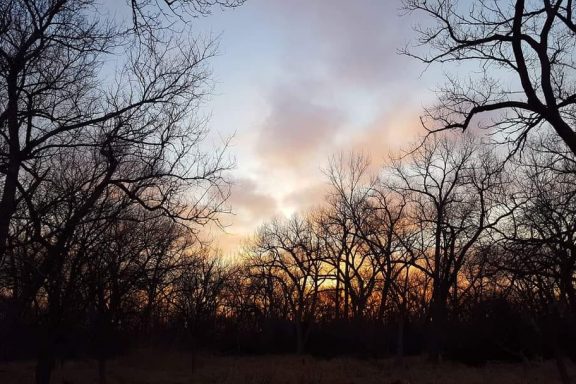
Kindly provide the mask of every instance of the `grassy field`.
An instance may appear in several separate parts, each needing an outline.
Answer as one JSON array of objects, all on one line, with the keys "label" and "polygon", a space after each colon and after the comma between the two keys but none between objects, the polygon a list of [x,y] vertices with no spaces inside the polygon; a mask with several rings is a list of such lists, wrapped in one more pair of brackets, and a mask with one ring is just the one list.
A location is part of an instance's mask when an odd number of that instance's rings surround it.
[{"label": "grassy field", "polygon": [[[399,367],[391,360],[363,360],[346,358],[320,359],[309,357],[287,356],[268,356],[234,357],[198,355],[170,352],[140,351],[131,355],[110,361],[108,368],[108,384],[209,384],[213,383],[240,384],[373,384],[408,384],[497,383],[501,384],[556,383],[560,382],[553,362],[522,364],[491,364],[481,367],[472,367],[451,363],[431,364],[417,358],[407,359],[404,368]],[[55,372],[53,384],[80,384],[97,383],[97,368],[94,362],[86,360],[67,362]],[[34,363],[16,363],[0,364],[0,384],[33,383]]]}]

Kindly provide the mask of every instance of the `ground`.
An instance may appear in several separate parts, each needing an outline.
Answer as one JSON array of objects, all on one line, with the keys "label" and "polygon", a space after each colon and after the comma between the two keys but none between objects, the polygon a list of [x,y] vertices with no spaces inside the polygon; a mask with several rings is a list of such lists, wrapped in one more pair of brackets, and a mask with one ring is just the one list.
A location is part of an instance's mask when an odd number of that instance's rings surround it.
[{"label": "ground", "polygon": [[[128,356],[112,360],[108,366],[108,384],[210,384],[214,383],[233,384],[367,384],[417,384],[486,383],[513,384],[560,383],[554,364],[550,362],[534,362],[527,364],[503,364],[493,363],[480,367],[473,367],[452,363],[430,364],[419,358],[410,358],[405,360],[405,367],[400,367],[392,360],[369,360],[346,358],[322,359],[312,357],[286,356],[253,356],[239,357],[204,355],[170,352],[139,351]],[[87,384],[97,383],[97,367],[92,360],[65,362],[63,366],[58,368],[53,380],[53,384]],[[33,383],[34,362],[0,363],[0,383],[7,384]]]}]

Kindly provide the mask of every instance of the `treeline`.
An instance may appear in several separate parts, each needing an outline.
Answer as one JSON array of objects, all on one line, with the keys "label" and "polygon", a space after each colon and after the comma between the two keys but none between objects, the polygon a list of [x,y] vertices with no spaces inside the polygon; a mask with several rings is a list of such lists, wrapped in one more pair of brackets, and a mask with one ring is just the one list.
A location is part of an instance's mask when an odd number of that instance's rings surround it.
[{"label": "treeline", "polygon": [[[12,247],[2,268],[3,358],[28,357],[33,353],[48,354],[53,359],[91,356],[99,360],[103,377],[107,359],[132,347],[157,344],[193,350],[206,349],[228,353],[310,353],[322,355],[396,356],[426,354],[434,359],[449,358],[476,364],[497,359],[519,361],[554,357],[564,371],[569,357],[574,359],[575,268],[576,204],[574,158],[550,135],[528,144],[521,158],[504,161],[495,149],[474,139],[435,136],[400,159],[392,159],[379,170],[361,155],[333,157],[326,171],[327,189],[325,202],[311,212],[267,223],[248,241],[238,260],[232,263],[199,243],[187,228],[169,219],[159,218],[140,208],[127,209],[113,220],[87,220],[76,231],[56,271],[38,284],[32,259],[40,263],[47,255],[26,245]],[[35,293],[27,302],[20,299],[33,289]]]},{"label": "treeline", "polygon": [[[58,359],[89,357],[98,359],[101,383],[106,380],[106,360],[128,348],[159,343],[186,348],[207,348],[232,353],[284,352],[394,356],[425,353],[437,360],[445,356],[478,363],[490,359],[555,358],[565,383],[567,358],[575,356],[576,178],[572,104],[575,98],[563,90],[563,72],[554,78],[561,102],[555,102],[550,83],[546,87],[546,107],[530,85],[530,74],[521,73],[530,103],[501,103],[503,96],[489,88],[485,93],[498,103],[486,108],[483,94],[468,96],[457,86],[440,105],[439,130],[467,127],[475,114],[503,107],[527,109],[530,115],[503,116],[496,133],[513,146],[506,156],[495,147],[471,138],[431,135],[418,147],[379,169],[362,156],[334,157],[325,173],[328,189],[325,200],[316,210],[265,224],[248,243],[236,262],[228,261],[200,240],[201,228],[227,210],[228,184],[225,175],[229,167],[224,151],[206,152],[206,129],[197,112],[209,78],[206,63],[214,53],[213,43],[185,39],[161,21],[171,13],[185,8],[189,14],[207,14],[213,5],[236,6],[243,1],[179,1],[180,8],[162,8],[161,2],[126,1],[133,17],[129,26],[104,18],[91,0],[8,0],[0,3],[0,307],[0,356],[3,360],[36,357],[36,383],[48,384]],[[523,14],[524,5],[519,0],[515,19],[547,14],[546,33],[559,8]],[[460,59],[459,49],[495,40],[482,38],[446,50]],[[505,50],[489,48],[486,56],[524,71],[523,67],[492,55]],[[453,15],[450,3],[440,2],[437,12],[445,24],[444,7]],[[430,3],[408,2],[414,9],[427,9]],[[559,47],[552,64],[567,57]],[[454,116],[467,115],[463,123],[451,122]],[[432,40],[453,29],[441,29]],[[508,32],[495,36],[508,42]]]},{"label": "treeline", "polygon": [[246,321],[263,330],[285,322],[292,324],[293,348],[300,352],[308,350],[324,353],[353,352],[402,356],[407,353],[426,353],[435,359],[445,356],[471,362],[499,359],[521,360],[540,357],[556,357],[561,365],[567,355],[574,357],[575,269],[574,238],[576,234],[574,158],[550,135],[528,144],[519,160],[503,159],[496,149],[468,138],[456,139],[445,136],[430,139],[400,160],[394,160],[372,175],[370,162],[362,156],[334,158],[326,172],[330,185],[325,204],[308,214],[271,222],[263,226],[247,248],[243,267],[247,282],[244,305],[254,310]]}]

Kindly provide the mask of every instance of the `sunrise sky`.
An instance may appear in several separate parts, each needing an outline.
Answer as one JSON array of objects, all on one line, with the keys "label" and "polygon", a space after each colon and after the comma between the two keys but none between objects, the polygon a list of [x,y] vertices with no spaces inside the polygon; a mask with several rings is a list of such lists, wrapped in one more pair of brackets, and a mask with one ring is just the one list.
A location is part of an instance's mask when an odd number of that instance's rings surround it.
[{"label": "sunrise sky", "polygon": [[241,242],[261,224],[272,217],[303,211],[321,202],[326,181],[322,173],[330,155],[360,150],[370,155],[374,162],[382,162],[388,153],[413,142],[421,131],[419,119],[423,107],[434,100],[433,88],[441,83],[440,68],[427,69],[422,63],[397,53],[415,36],[411,28],[418,22],[411,16],[402,15],[401,0],[248,0],[242,7],[222,11],[216,8],[211,16],[192,20],[197,34],[219,36],[219,55],[212,60],[214,87],[212,94],[206,101],[203,113],[210,114],[211,139],[217,146],[225,138],[234,135],[229,152],[237,164],[231,175],[234,182],[230,203],[235,215],[223,217],[226,233],[213,229],[210,235],[225,254],[233,255]]},{"label": "sunrise sky", "polygon": [[321,202],[326,183],[322,173],[330,155],[341,152],[362,151],[369,154],[374,162],[382,162],[388,153],[412,142],[421,132],[419,117],[423,107],[434,99],[431,89],[442,81],[437,68],[426,69],[424,65],[397,52],[413,38],[412,28],[417,21],[411,16],[402,16],[400,0],[249,0],[240,8],[215,13],[197,23],[199,30],[220,35],[220,55],[213,60],[215,91],[205,107],[212,113],[210,125],[212,132],[224,136],[235,134],[230,152],[236,158],[236,167],[233,173],[234,184],[230,202],[235,215],[223,218],[227,233],[213,232],[219,247],[227,254],[234,254],[242,240],[263,222],[273,217],[305,210]]}]

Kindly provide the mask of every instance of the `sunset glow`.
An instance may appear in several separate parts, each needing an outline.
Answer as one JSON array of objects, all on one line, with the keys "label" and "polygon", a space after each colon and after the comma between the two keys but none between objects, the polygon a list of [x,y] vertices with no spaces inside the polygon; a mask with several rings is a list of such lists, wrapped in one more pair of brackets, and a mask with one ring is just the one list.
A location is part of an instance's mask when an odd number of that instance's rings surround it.
[{"label": "sunset glow", "polygon": [[576,383],[576,1],[561,0],[0,0],[0,383],[74,384],[199,383],[337,384],[342,383]]},{"label": "sunset glow", "polygon": [[441,81],[436,68],[425,71],[423,66],[411,58],[399,54],[399,50],[411,41],[416,20],[408,16],[401,17],[401,1],[361,0],[357,1],[335,0],[327,7],[323,1],[253,0],[236,9],[217,12],[205,21],[209,26],[204,29],[220,35],[219,55],[213,60],[216,85],[206,109],[211,113],[210,127],[216,137],[233,135],[230,152],[236,160],[230,204],[235,215],[222,218],[226,234],[216,230],[210,232],[226,255],[235,253],[243,238],[253,232],[261,223],[275,216],[285,216],[302,211],[321,203],[326,185],[322,172],[331,156],[339,153],[362,152],[369,155],[379,165],[391,151],[396,151],[415,141],[422,132],[419,117],[422,107],[433,98],[432,87]]}]

